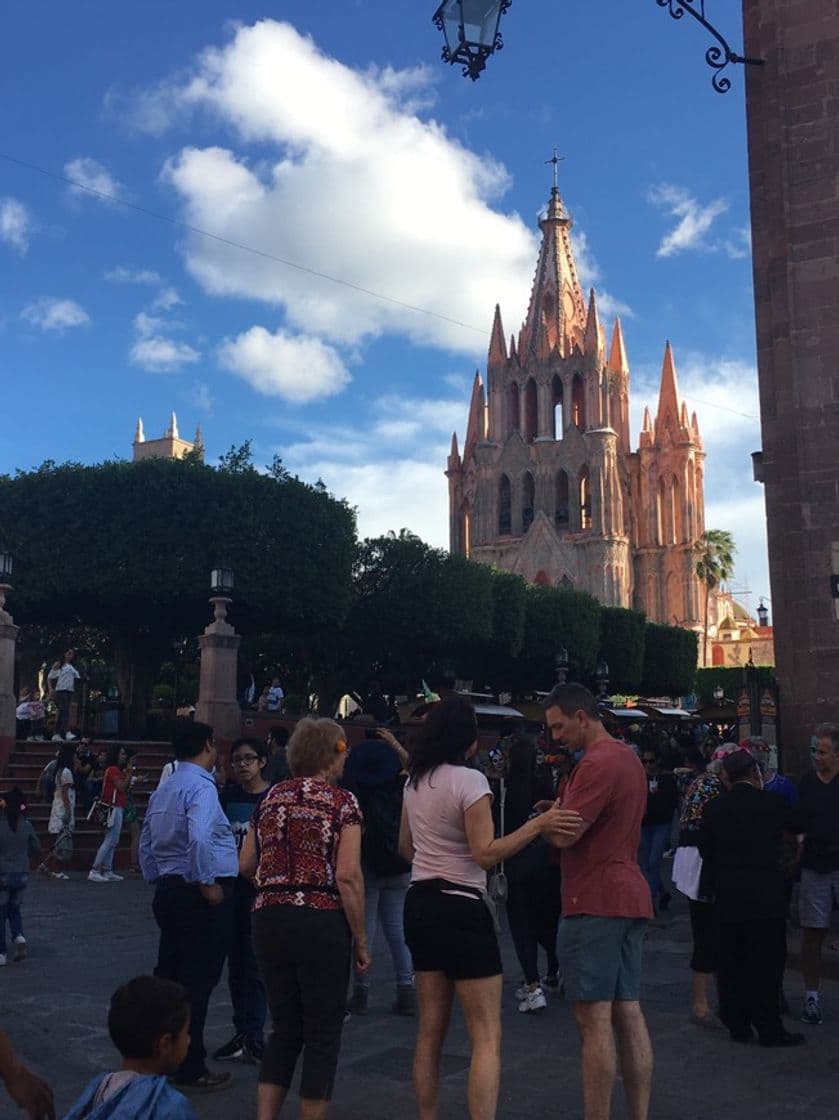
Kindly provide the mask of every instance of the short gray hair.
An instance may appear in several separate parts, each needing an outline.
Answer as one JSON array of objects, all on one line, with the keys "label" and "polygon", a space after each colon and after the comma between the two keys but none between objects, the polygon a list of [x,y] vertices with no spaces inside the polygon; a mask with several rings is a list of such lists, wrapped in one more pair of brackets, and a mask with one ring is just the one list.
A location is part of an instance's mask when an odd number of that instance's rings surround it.
[{"label": "short gray hair", "polygon": [[834,750],[839,750],[839,725],[831,723],[823,723],[817,726],[815,733],[817,739],[825,738],[830,740]]}]

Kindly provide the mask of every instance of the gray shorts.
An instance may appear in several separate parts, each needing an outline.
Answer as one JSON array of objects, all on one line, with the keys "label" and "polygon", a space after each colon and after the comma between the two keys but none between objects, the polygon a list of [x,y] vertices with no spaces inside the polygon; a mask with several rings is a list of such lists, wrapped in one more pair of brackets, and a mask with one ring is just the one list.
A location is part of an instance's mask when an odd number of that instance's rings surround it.
[{"label": "gray shorts", "polygon": [[829,929],[832,909],[839,906],[839,869],[823,873],[807,868],[802,868],[799,895],[799,920],[802,928]]},{"label": "gray shorts", "polygon": [[563,918],[560,927],[557,948],[567,998],[572,1001],[588,1002],[605,1001],[637,1001],[640,997],[643,938],[648,923],[645,919],[576,915]]}]

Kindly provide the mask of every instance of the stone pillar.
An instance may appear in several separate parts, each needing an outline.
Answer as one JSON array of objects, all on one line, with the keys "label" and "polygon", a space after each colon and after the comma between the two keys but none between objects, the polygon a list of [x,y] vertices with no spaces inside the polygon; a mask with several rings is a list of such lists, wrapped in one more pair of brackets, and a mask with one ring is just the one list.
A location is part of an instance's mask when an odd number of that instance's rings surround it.
[{"label": "stone pillar", "polygon": [[750,190],[763,465],[781,731],[787,765],[791,773],[807,770],[809,735],[820,720],[835,720],[839,704],[839,618],[831,590],[831,576],[839,573],[839,372],[839,115],[835,106],[839,79],[839,20],[835,0],[743,0],[745,56],[765,59],[765,66],[746,67]]},{"label": "stone pillar", "polygon": [[237,697],[237,678],[238,650],[241,639],[227,619],[227,606],[232,600],[221,597],[214,597],[209,600],[214,605],[214,620],[198,638],[201,653],[199,695],[195,715],[196,720],[206,723],[213,727],[217,743],[221,746],[228,745],[241,734],[241,712]]},{"label": "stone pillar", "polygon": [[14,749],[16,738],[16,699],[14,693],[14,678],[16,643],[19,630],[14,624],[12,616],[5,610],[5,598],[11,587],[5,584],[0,584],[0,775],[4,775],[10,755]]}]

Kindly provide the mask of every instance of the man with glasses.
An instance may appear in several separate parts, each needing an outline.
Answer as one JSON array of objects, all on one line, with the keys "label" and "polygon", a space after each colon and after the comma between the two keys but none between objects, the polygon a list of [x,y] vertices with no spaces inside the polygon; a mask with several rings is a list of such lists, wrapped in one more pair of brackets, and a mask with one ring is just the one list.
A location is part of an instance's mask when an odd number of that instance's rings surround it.
[{"label": "man with glasses", "polygon": [[179,765],[167,782],[150,796],[140,842],[140,865],[145,880],[155,885],[153,913],[161,933],[155,975],[181,984],[188,990],[191,1007],[190,1046],[174,1080],[182,1091],[211,1092],[231,1085],[230,1073],[214,1074],[207,1069],[203,1034],[210,995],[220,978],[229,942],[234,885],[238,874],[238,853],[230,824],[221,807],[213,775],[218,757],[211,726],[182,718],[177,721],[172,746]]},{"label": "man with glasses", "polygon": [[[220,1061],[240,1059],[251,1064],[261,1064],[263,1051],[263,1034],[266,1015],[265,989],[253,948],[251,932],[251,911],[256,892],[250,881],[239,874],[233,892],[233,921],[228,957],[228,982],[233,1012],[234,1034],[230,1041],[215,1051],[213,1058]],[[268,759],[268,746],[253,738],[240,738],[233,743],[230,759],[234,779],[226,783],[221,793],[221,804],[230,823],[237,847],[240,852],[255,810],[271,786],[264,775]]]}]

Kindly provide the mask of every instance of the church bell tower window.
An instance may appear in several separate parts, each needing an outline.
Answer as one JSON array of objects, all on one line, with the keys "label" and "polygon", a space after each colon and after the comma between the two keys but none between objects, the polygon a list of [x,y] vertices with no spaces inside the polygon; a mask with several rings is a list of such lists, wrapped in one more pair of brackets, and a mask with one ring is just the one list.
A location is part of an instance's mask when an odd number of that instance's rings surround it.
[{"label": "church bell tower window", "polygon": [[510,535],[512,530],[511,515],[511,486],[509,478],[503,474],[499,480],[498,505],[498,529],[499,535]]}]

